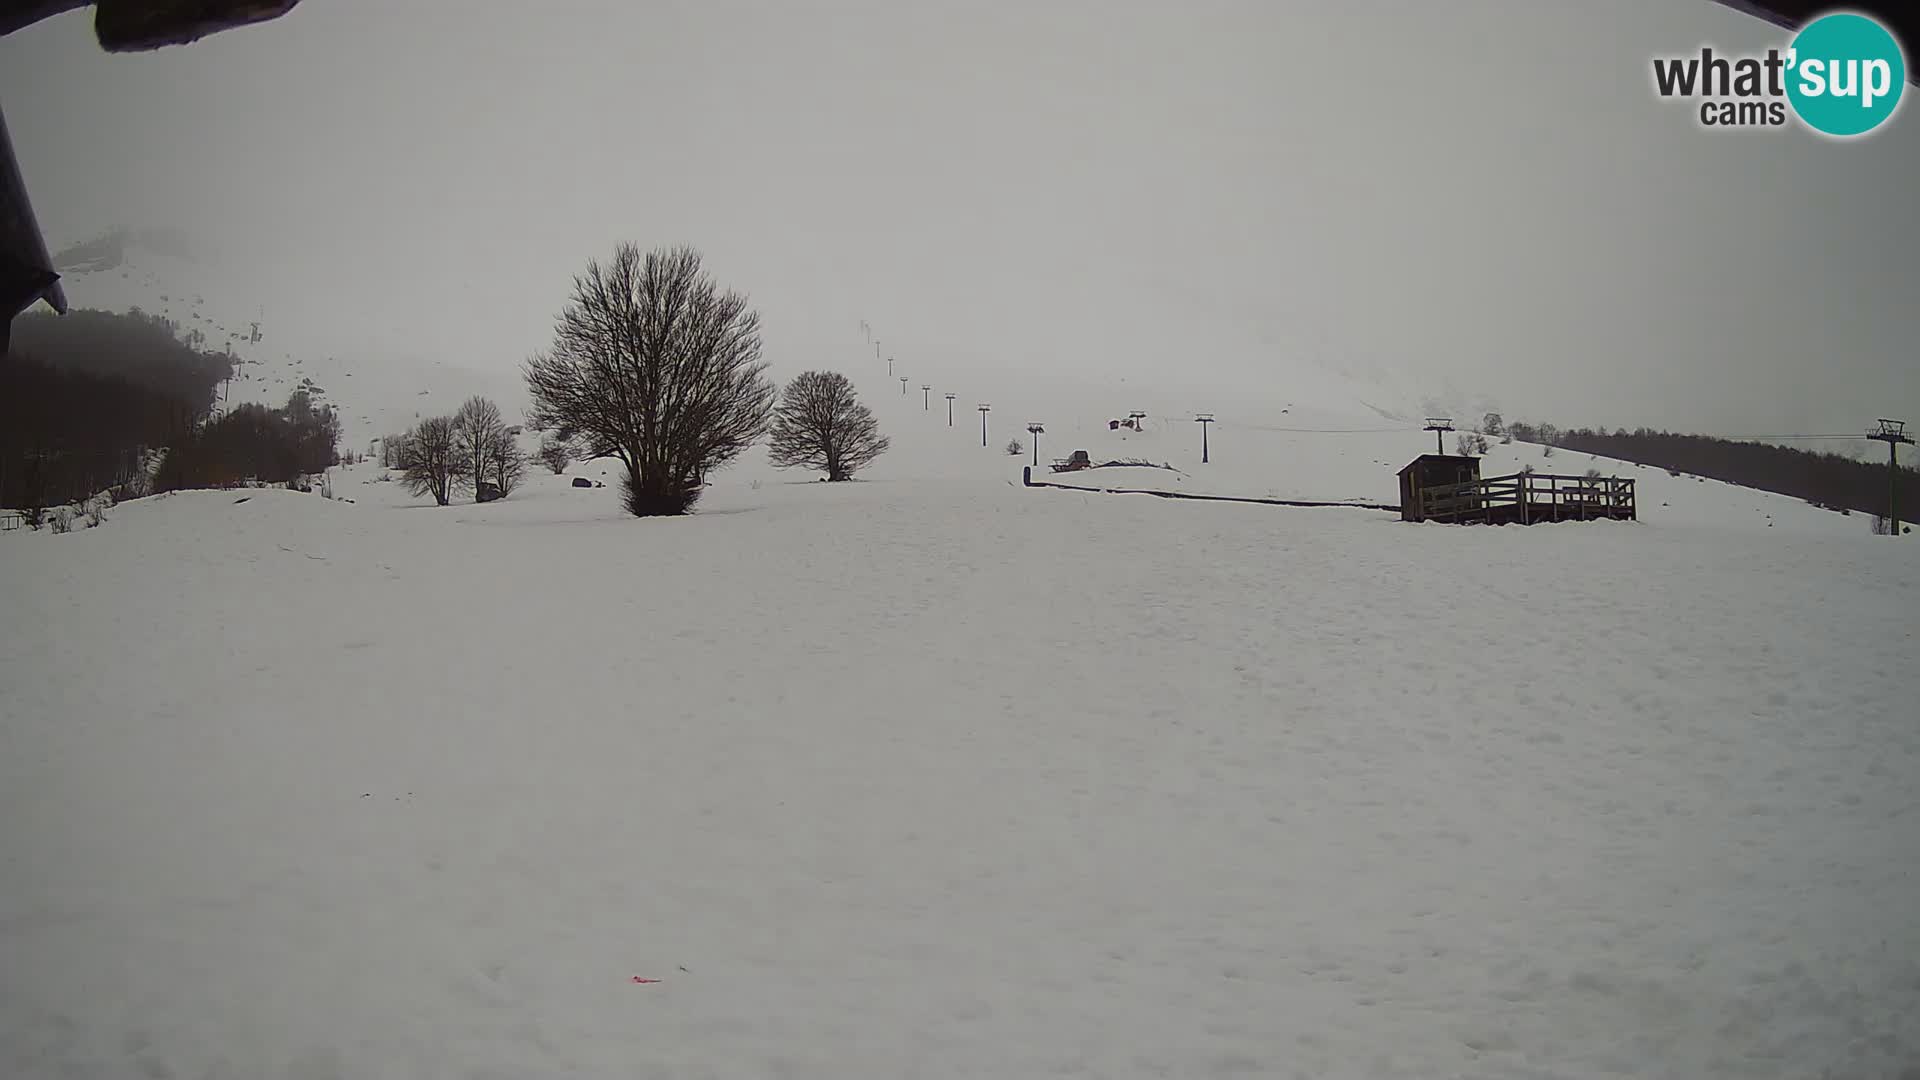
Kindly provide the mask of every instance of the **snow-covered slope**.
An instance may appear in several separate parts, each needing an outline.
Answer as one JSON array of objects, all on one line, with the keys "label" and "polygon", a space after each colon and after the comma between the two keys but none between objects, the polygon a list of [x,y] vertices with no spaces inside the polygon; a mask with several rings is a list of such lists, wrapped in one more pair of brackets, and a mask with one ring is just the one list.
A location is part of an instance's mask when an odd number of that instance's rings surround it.
[{"label": "snow-covered slope", "polygon": [[[1313,387],[1323,400],[1297,398],[1258,388],[1220,401],[1161,386],[1123,386],[1045,377],[989,382],[962,371],[929,371],[898,362],[895,376],[853,346],[840,359],[895,446],[867,475],[873,480],[952,479],[1015,481],[1035,457],[1027,424],[1042,424],[1036,480],[1084,487],[1165,490],[1238,497],[1397,504],[1397,471],[1414,457],[1435,450],[1434,436],[1415,423],[1398,423],[1366,410],[1338,380]],[[1499,476],[1530,466],[1540,472],[1582,475],[1590,469],[1635,478],[1641,521],[1650,524],[1785,530],[1833,536],[1864,536],[1870,527],[1866,517],[1818,509],[1801,500],[1621,461],[1527,444],[1492,444],[1482,474]],[[1045,465],[1084,448],[1096,462],[1138,460],[1172,468],[1128,468],[1054,474]],[[770,477],[757,450],[719,476],[722,485],[744,477]],[[1110,430],[1109,421],[1145,411],[1140,431]],[[1197,411],[1212,414],[1206,463]],[[947,423],[945,392],[957,392],[952,427]],[[990,404],[984,446],[978,403]],[[1019,456],[1006,453],[1007,442],[1017,437],[1026,447]]]},{"label": "snow-covered slope", "polygon": [[[1414,456],[1434,448],[1432,436],[1420,430],[1418,389],[1380,374],[1365,378],[1302,358],[1275,370],[1268,385],[1211,390],[1173,365],[1157,384],[1037,371],[1014,376],[918,362],[909,347],[889,371],[884,352],[857,337],[841,344],[784,343],[771,331],[768,358],[778,379],[812,367],[849,373],[895,443],[868,479],[1001,483],[1033,459],[1028,423],[1042,423],[1041,464],[1084,448],[1098,461],[1139,459],[1173,468],[1042,476],[1049,482],[1092,487],[1146,488],[1243,497],[1381,503],[1397,502],[1396,471]],[[370,440],[408,428],[421,416],[450,412],[471,393],[491,396],[516,420],[525,402],[524,384],[504,360],[483,371],[436,356],[410,354],[397,340],[355,340],[349,318],[339,326],[301,326],[276,319],[258,288],[197,257],[188,238],[129,230],[87,248],[68,268],[68,290],[75,304],[117,310],[137,306],[178,319],[184,331],[201,330],[210,348],[232,347],[241,360],[229,400],[279,404],[296,388],[306,387],[341,408],[346,430],[343,449],[365,451]],[[1522,469],[1580,474],[1592,469],[1636,478],[1642,519],[1653,524],[1731,524],[1838,535],[1866,532],[1867,518],[1816,509],[1798,500],[1605,459],[1517,444],[1493,446],[1482,471],[1490,476]],[[780,482],[795,477],[769,471],[758,449],[722,476]],[[1138,410],[1147,414],[1141,431],[1110,431],[1108,422]],[[1212,414],[1209,461],[1202,464],[1198,412]],[[980,445],[980,403],[990,404],[986,447]],[[1017,459],[1004,451],[1012,437],[1028,445]],[[953,425],[948,428],[946,393],[955,393]]]},{"label": "snow-covered slope", "polygon": [[[1920,567],[1897,542],[1709,524],[1464,528],[1404,526],[1387,515],[1082,495],[1009,487],[1005,458],[893,417],[901,451],[866,484],[804,484],[743,462],[689,519],[624,520],[613,487],[580,490],[544,474],[504,503],[426,508],[361,466],[334,477],[354,505],[281,491],[184,493],[116,507],[110,526],[66,536],[8,534],[0,567],[0,935],[0,1074],[23,1077],[1029,1076],[1712,1077],[1894,1076],[1920,1058],[1920,850],[1912,843],[1920,770],[1911,625]],[[991,467],[908,477],[928,445]]]},{"label": "snow-covered slope", "polygon": [[231,352],[238,358],[226,405],[254,402],[280,406],[295,389],[307,389],[317,400],[331,402],[342,412],[344,449],[363,451],[370,440],[411,427],[419,417],[450,413],[468,396],[481,393],[498,401],[510,416],[518,416],[525,390],[508,357],[505,368],[479,369],[447,357],[413,353],[399,335],[379,336],[355,325],[351,312],[336,313],[328,325],[303,324],[278,310],[268,289],[199,254],[184,238],[157,246],[148,232],[113,233],[82,250],[91,258],[63,266],[64,286],[74,307],[121,311],[136,307],[177,320],[183,336],[198,330],[206,350]]}]

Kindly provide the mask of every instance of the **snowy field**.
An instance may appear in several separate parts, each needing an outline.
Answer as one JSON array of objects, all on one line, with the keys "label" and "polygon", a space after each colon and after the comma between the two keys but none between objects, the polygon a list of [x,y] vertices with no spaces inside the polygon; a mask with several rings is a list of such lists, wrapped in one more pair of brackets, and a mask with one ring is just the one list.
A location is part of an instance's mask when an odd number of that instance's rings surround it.
[{"label": "snowy field", "polygon": [[1018,461],[938,425],[924,432],[883,409],[899,447],[867,483],[828,486],[770,472],[756,450],[685,520],[624,520],[613,488],[579,490],[545,474],[503,504],[426,508],[359,468],[334,477],[349,505],[282,491],[184,493],[122,505],[103,528],[0,542],[0,1012],[0,1075],[12,1077],[330,1078],[725,1077],[1901,1077],[1920,1066],[1920,669],[1913,660],[1920,559],[1863,529],[1767,528],[1764,495],[1702,519],[1509,528],[1414,526],[1366,510],[1293,510],[1017,488]]},{"label": "snowy field", "polygon": [[[1920,1076],[1920,668],[1914,658],[1920,546],[1867,536],[1867,520],[1732,486],[1525,444],[1494,445],[1482,470],[1634,476],[1643,521],[1503,528],[1408,525],[1378,511],[1266,507],[1020,487],[1027,422],[1042,422],[1040,480],[1260,498],[1396,502],[1395,470],[1434,443],[1391,390],[1296,364],[1264,391],[1228,394],[898,366],[907,387],[862,343],[777,349],[777,378],[814,366],[850,373],[894,447],[855,485],[771,470],[760,448],[720,474],[694,517],[638,522],[619,513],[615,465],[583,463],[488,505],[425,506],[365,465],[332,474],[337,502],[283,491],[189,492],[120,505],[99,529],[0,537],[0,1077],[190,1080],[597,1077],[1890,1077]],[[305,381],[346,411],[350,450],[481,392],[517,413],[516,381],[327,342],[268,313],[232,395],[276,404]],[[142,254],[74,282],[76,303],[160,310],[227,342],[262,313],[179,259]],[[1075,451],[1166,466],[1053,475],[1043,463]],[[1194,411],[1217,415],[1204,465]],[[1145,431],[1107,430],[1139,408]]]}]

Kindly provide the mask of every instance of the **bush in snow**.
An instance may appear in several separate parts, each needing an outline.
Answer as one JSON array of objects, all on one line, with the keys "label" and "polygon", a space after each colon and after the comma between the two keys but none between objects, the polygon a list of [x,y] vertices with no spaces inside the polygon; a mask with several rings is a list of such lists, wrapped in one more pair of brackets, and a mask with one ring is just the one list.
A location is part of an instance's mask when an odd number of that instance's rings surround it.
[{"label": "bush in snow", "polygon": [[573,452],[566,442],[551,433],[543,436],[538,453],[539,460],[555,475],[562,474],[573,458]]},{"label": "bush in snow", "polygon": [[52,532],[59,534],[68,533],[71,529],[74,518],[74,509],[69,506],[61,506],[53,509],[47,516],[47,521]]},{"label": "bush in snow", "polygon": [[1021,441],[1016,438],[1009,441],[1006,447],[1006,453],[1010,456],[1018,456],[1025,452],[1025,447]]},{"label": "bush in snow", "polygon": [[828,481],[845,481],[888,449],[891,442],[880,434],[871,411],[857,400],[848,377],[835,372],[807,371],[787,384],[772,420],[769,446],[771,462],[779,468],[806,467],[826,472]]},{"label": "bush in snow", "polygon": [[152,494],[153,487],[151,474],[146,469],[136,469],[119,487],[115,492],[117,501],[124,501],[146,497]]},{"label": "bush in snow", "polygon": [[575,444],[584,458],[615,457],[625,465],[625,509],[637,516],[686,514],[698,498],[705,475],[732,460],[768,431],[775,393],[762,361],[759,319],[740,294],[722,290],[702,268],[700,255],[689,247],[641,253],[633,244],[622,244],[605,267],[595,260],[575,281],[571,299],[559,318],[552,347],[528,360],[524,370],[533,404],[528,423]]}]

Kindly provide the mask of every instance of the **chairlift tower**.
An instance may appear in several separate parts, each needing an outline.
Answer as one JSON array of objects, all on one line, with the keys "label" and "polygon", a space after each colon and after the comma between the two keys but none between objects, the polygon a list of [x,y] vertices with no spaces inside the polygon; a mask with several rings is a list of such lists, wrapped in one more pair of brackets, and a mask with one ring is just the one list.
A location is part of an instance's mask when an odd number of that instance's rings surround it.
[{"label": "chairlift tower", "polygon": [[909,380],[908,377],[903,376],[899,378],[902,386],[902,393],[904,397],[907,392]]},{"label": "chairlift tower", "polygon": [[1196,414],[1195,422],[1202,424],[1203,440],[1203,464],[1209,462],[1210,458],[1209,450],[1208,433],[1209,426],[1214,420],[1213,414],[1209,413]]},{"label": "chairlift tower", "polygon": [[987,414],[990,410],[991,406],[986,403],[980,403],[977,408],[981,415],[982,425],[982,444],[983,448],[988,446],[988,429]]},{"label": "chairlift tower", "polygon": [[1436,454],[1445,455],[1444,444],[1444,433],[1455,431],[1451,418],[1435,417],[1428,417],[1423,430],[1435,432],[1436,436]]},{"label": "chairlift tower", "polygon": [[1038,452],[1039,438],[1044,432],[1043,425],[1037,422],[1030,422],[1026,428],[1032,437],[1033,466],[1038,466]]},{"label": "chairlift tower", "polygon": [[954,422],[953,403],[957,395],[953,393],[946,393],[944,396],[947,402],[947,407],[949,427],[954,426]]},{"label": "chairlift tower", "polygon": [[923,411],[930,411],[930,384],[923,384],[921,388],[923,391]]},{"label": "chairlift tower", "polygon": [[1887,517],[1890,523],[1892,536],[1901,536],[1902,526],[1898,511],[1899,466],[1897,460],[1897,449],[1900,444],[1913,444],[1916,440],[1904,434],[1904,422],[1884,418],[1876,420],[1876,427],[1866,434],[1869,439],[1886,442],[1889,447],[1889,480]]}]

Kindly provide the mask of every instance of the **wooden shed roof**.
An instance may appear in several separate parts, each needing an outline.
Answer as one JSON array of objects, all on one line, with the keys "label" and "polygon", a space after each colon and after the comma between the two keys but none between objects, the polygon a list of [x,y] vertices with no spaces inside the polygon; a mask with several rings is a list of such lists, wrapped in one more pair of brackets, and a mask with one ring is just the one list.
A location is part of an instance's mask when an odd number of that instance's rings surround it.
[{"label": "wooden shed roof", "polygon": [[1424,463],[1441,462],[1472,463],[1477,469],[1480,458],[1467,455],[1421,454],[1399,470],[1397,475],[1404,475]]}]

